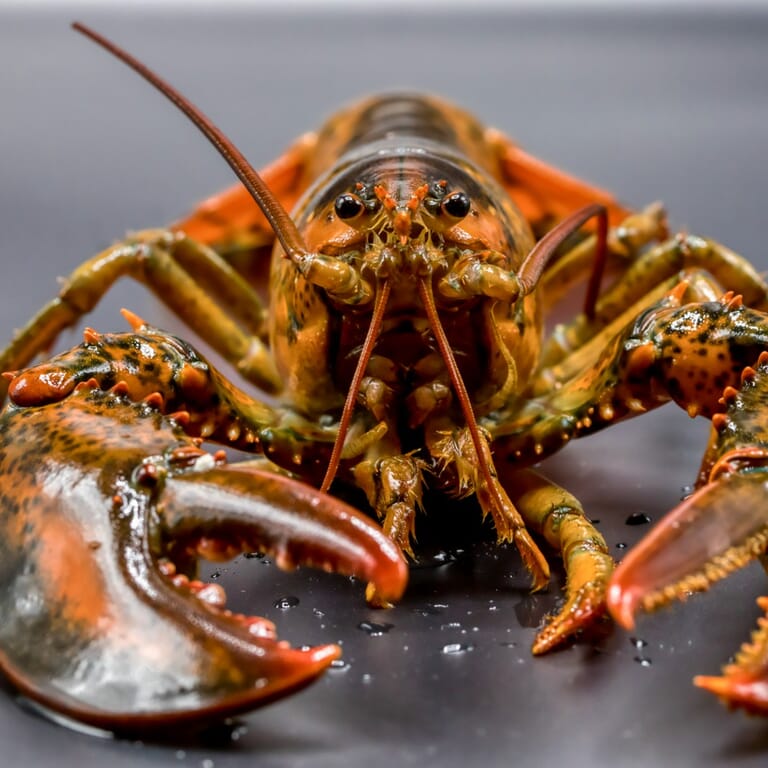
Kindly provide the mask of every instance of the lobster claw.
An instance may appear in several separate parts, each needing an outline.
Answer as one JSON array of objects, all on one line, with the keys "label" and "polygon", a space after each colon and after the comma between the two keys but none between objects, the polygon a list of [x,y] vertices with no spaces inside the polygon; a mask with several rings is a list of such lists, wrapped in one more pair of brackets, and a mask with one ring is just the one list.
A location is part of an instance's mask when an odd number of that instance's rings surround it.
[{"label": "lobster claw", "polygon": [[[768,497],[768,475],[765,471],[754,470],[724,474],[701,488],[671,511],[620,563],[611,580],[607,596],[608,609],[616,621],[626,629],[633,628],[637,609],[652,610],[675,599],[684,599],[694,592],[700,591],[764,554],[768,540],[768,517],[764,508]],[[694,680],[695,684],[716,694],[728,705],[768,715],[768,619],[761,619],[749,643],[744,645],[733,663],[724,668],[722,677],[697,676]],[[768,611],[768,598],[760,600],[761,608]]]},{"label": "lobster claw", "polygon": [[398,549],[375,525],[344,503],[292,479],[268,472],[225,465],[221,456],[207,454],[170,419],[144,403],[135,403],[117,393],[79,388],[64,400],[33,408],[8,407],[0,420],[0,470],[6,479],[0,495],[0,668],[25,695],[48,708],[83,723],[121,733],[146,733],[191,723],[204,723],[252,709],[309,684],[340,654],[335,644],[297,650],[278,640],[269,621],[228,612],[222,588],[190,579],[198,556],[221,560],[254,549],[271,554],[282,568],[305,563],[370,580],[392,601],[404,590],[407,569]]},{"label": "lobster claw", "polygon": [[628,629],[634,628],[635,614],[639,608],[650,611],[675,599],[684,599],[693,592],[702,591],[762,554],[768,541],[768,517],[763,506],[768,495],[768,473],[752,472],[723,475],[699,489],[666,515],[662,521],[628,553],[614,572],[608,592],[608,608],[617,622]]},{"label": "lobster claw", "polygon": [[[758,619],[758,626],[749,642],[743,645],[733,664],[729,664],[724,667],[722,676],[711,676],[699,675],[694,678],[694,684],[720,697],[723,702],[732,707],[739,707],[753,714],[768,716],[768,616]],[[757,601],[759,607],[768,615],[768,597],[760,597]]]},{"label": "lobster claw", "polygon": [[[768,436],[765,429],[765,415],[768,404],[768,351],[761,351],[756,365],[743,368],[739,389],[727,385],[719,402],[726,410],[712,416],[713,432],[699,475],[700,487],[673,510],[623,560],[612,576],[607,596],[608,610],[624,628],[632,628],[637,608],[650,610],[676,599],[685,599],[691,592],[701,591],[757,558],[765,565],[768,540]],[[768,618],[762,618],[748,643],[744,644],[732,663],[724,668],[722,677],[697,677],[694,682],[721,697],[729,705],[768,715]],[[768,610],[768,597],[758,601],[764,610]]]}]

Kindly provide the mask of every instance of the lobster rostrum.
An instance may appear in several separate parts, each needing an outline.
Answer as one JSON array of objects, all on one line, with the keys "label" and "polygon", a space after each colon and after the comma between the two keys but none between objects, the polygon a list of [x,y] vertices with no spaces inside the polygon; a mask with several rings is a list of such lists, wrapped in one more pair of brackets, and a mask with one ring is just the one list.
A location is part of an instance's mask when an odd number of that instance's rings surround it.
[{"label": "lobster rostrum", "polygon": [[[533,653],[547,653],[609,612],[626,627],[637,613],[699,590],[766,551],[768,519],[761,513],[768,448],[760,415],[768,374],[768,287],[747,261],[714,242],[690,235],[668,238],[662,206],[627,212],[613,197],[533,159],[501,134],[439,99],[399,94],[370,99],[339,113],[259,175],[206,117],[146,67],[88,28],[74,25],[141,74],[180,107],[216,146],[243,183],[207,201],[171,229],[140,232],[84,263],[65,281],[59,295],[24,327],[0,356],[10,399],[0,418],[0,471],[8,478],[3,486],[0,667],[25,694],[70,717],[119,731],[142,731],[176,722],[219,718],[272,700],[312,681],[339,654],[335,645],[296,651],[278,640],[269,621],[229,613],[221,588],[194,580],[197,558],[221,560],[249,550],[271,552],[281,567],[307,564],[364,578],[371,605],[386,606],[400,597],[425,483],[449,496],[473,496],[502,541],[515,544],[537,590],[547,587],[550,568],[539,541],[561,553],[567,577],[566,601],[535,638]],[[679,505],[615,570],[605,542],[574,497],[530,468],[568,442],[671,401],[713,422],[696,493]],[[87,329],[83,344],[33,368],[24,368],[94,305],[114,280],[127,275],[143,282],[250,382],[281,400],[270,406],[227,381],[193,347],[126,312],[132,333],[103,334]],[[768,636],[763,625],[722,677],[697,680],[732,704],[768,713]],[[541,341],[552,307],[577,288],[586,289],[583,311]],[[384,531],[336,496],[347,485],[364,492]],[[203,440],[261,454],[261,459],[229,464],[223,452],[206,452]],[[272,250],[268,310],[258,295],[260,264]]]}]

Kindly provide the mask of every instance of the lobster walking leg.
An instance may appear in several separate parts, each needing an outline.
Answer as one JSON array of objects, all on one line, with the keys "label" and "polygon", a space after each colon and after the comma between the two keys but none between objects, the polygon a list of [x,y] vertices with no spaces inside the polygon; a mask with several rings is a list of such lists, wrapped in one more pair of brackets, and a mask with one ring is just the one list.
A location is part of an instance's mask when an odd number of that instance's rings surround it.
[{"label": "lobster walking leg", "polygon": [[519,207],[528,221],[533,223],[535,230],[552,224],[585,205],[599,203],[606,207],[612,225],[617,225],[630,214],[611,194],[572,176],[527,153],[499,131],[489,128],[486,132],[486,141],[496,160],[502,181],[508,193]]},{"label": "lobster walking leg", "polygon": [[[633,258],[619,274],[612,285],[601,295],[596,304],[593,319],[580,315],[571,323],[557,327],[544,351],[542,364],[548,367],[554,365],[596,337],[600,332],[624,313],[628,307],[652,295],[661,286],[673,281],[682,273],[708,274],[714,285],[726,286],[743,296],[745,303],[754,308],[764,310],[768,309],[768,286],[750,263],[736,253],[716,242],[689,235],[668,240]],[[559,262],[554,268],[556,277]],[[707,300],[706,295],[697,300]],[[563,259],[567,265],[567,256]]]},{"label": "lobster walking leg", "polygon": [[183,236],[163,230],[150,230],[109,248],[78,268],[66,279],[58,297],[45,306],[16,336],[0,357],[0,370],[13,370],[27,365],[35,356],[49,347],[63,330],[92,309],[116,279],[127,275],[145,284],[198,334],[237,368],[244,376],[268,391],[277,391],[282,387],[265,343],[264,312],[257,294],[240,275],[213,251]]},{"label": "lobster walking leg", "polygon": [[581,629],[590,626],[606,612],[605,596],[614,563],[603,537],[586,517],[578,500],[569,493],[531,470],[509,471],[507,467],[500,467],[504,484],[509,491],[511,499],[531,529],[544,537],[550,545],[561,553],[567,575],[565,604],[537,635],[532,648],[534,654],[543,654],[559,646]]}]

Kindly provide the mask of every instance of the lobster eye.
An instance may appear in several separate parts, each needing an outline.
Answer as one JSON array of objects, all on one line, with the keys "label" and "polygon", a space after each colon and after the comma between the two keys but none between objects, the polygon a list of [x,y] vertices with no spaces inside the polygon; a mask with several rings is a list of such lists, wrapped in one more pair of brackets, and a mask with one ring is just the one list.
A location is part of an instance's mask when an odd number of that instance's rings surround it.
[{"label": "lobster eye", "polygon": [[364,203],[358,196],[350,193],[346,193],[338,196],[335,201],[334,206],[335,211],[338,217],[343,220],[348,220],[353,219],[360,215],[365,209]]},{"label": "lobster eye", "polygon": [[455,219],[462,219],[468,215],[470,211],[471,203],[469,196],[463,192],[454,192],[449,195],[442,201],[441,208],[443,212]]}]

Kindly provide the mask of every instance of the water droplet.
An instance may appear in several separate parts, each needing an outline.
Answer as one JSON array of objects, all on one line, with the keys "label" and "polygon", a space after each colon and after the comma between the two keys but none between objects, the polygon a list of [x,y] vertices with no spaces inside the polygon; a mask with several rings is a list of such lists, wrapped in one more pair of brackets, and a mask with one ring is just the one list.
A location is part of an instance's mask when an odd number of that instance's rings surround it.
[{"label": "water droplet", "polygon": [[500,646],[508,648],[515,648],[517,647],[517,643],[513,641],[505,641],[499,643]]},{"label": "water droplet", "polygon": [[201,762],[201,768],[214,768],[215,764],[213,760],[211,759],[203,759]]},{"label": "water droplet", "polygon": [[624,542],[620,542],[616,544],[616,548],[619,549],[623,549],[627,548],[627,544]]},{"label": "water droplet", "polygon": [[441,630],[453,629],[457,629],[461,628],[461,623],[455,621],[440,625]]},{"label": "water droplet", "polygon": [[443,646],[442,653],[446,655],[460,655],[474,650],[474,646],[470,644],[458,643],[451,643]]},{"label": "water droplet", "polygon": [[258,560],[264,559],[265,555],[260,552],[249,552],[243,554],[244,558],[249,559],[260,559]]},{"label": "water droplet", "polygon": [[636,512],[629,515],[625,520],[625,524],[631,526],[637,526],[649,524],[651,522],[651,518],[648,514],[640,512]]},{"label": "water droplet", "polygon": [[342,659],[334,659],[330,665],[330,669],[334,672],[340,673],[349,671],[350,667],[349,663]]},{"label": "water droplet", "polygon": [[274,601],[274,607],[278,608],[282,610],[288,610],[295,607],[299,605],[300,601],[298,597],[287,595],[281,597]]},{"label": "water droplet", "polygon": [[312,614],[318,617],[321,618],[325,616],[325,612],[319,609],[315,608],[314,608],[312,612],[314,613]]},{"label": "water droplet", "polygon": [[389,632],[394,626],[393,624],[385,623],[377,623],[366,621],[362,621],[357,626],[357,628],[367,633],[369,636],[374,637],[381,636]]},{"label": "water droplet", "polygon": [[681,488],[681,501],[686,499],[692,495],[694,491],[694,486],[686,485]]},{"label": "water droplet", "polygon": [[413,608],[412,611],[414,613],[423,616],[439,615],[441,612],[441,610],[432,605],[425,605],[427,606]]},{"label": "water droplet", "polygon": [[220,578],[222,574],[222,572],[218,570],[217,570],[210,574],[210,579],[215,580]]},{"label": "water droplet", "polygon": [[646,657],[636,656],[634,659],[635,662],[639,664],[643,667],[649,667],[652,665],[652,661]]},{"label": "water droplet", "polygon": [[368,684],[372,682],[373,678],[372,674],[366,673],[361,676],[361,682],[365,684]]},{"label": "water droplet", "polygon": [[628,638],[632,646],[639,650],[648,646],[648,642],[643,639],[639,638],[633,636],[633,637]]}]

